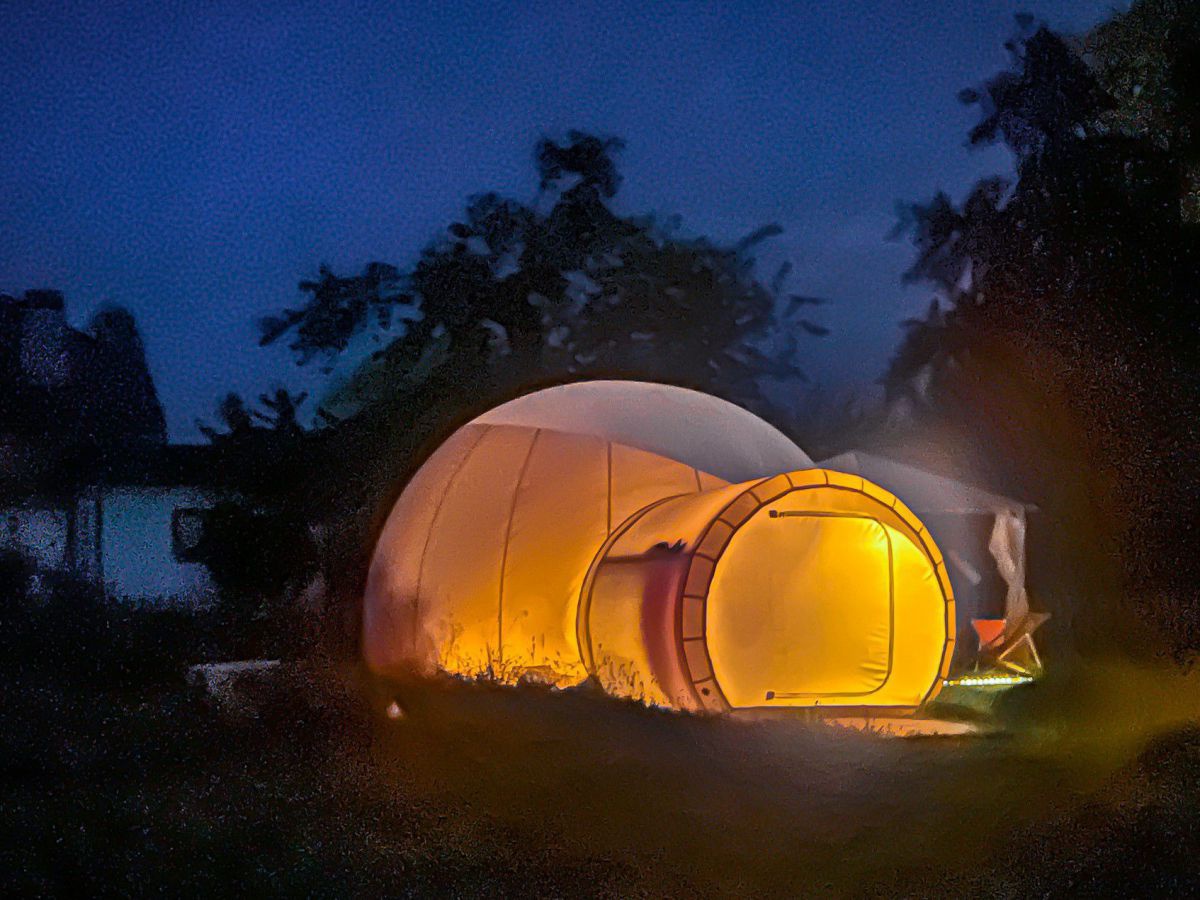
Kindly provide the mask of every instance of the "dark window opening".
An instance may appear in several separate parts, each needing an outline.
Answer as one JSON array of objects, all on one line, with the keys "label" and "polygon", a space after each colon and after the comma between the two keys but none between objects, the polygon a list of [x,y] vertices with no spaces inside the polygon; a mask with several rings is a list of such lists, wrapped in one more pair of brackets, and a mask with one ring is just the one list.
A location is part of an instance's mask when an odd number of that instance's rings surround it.
[{"label": "dark window opening", "polygon": [[172,514],[171,532],[173,556],[180,562],[198,562],[198,553],[203,531],[205,510],[198,508],[176,508]]}]

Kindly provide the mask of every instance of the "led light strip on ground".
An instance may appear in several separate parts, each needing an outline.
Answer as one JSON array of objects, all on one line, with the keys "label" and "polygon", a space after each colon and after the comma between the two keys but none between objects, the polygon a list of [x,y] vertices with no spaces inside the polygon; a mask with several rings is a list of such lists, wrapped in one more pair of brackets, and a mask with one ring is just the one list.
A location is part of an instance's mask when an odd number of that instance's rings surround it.
[{"label": "led light strip on ground", "polygon": [[998,686],[1011,686],[1033,682],[1034,678],[1030,676],[1013,674],[1007,675],[971,675],[953,679],[948,679],[943,682],[945,687],[966,686],[979,686],[983,687]]}]

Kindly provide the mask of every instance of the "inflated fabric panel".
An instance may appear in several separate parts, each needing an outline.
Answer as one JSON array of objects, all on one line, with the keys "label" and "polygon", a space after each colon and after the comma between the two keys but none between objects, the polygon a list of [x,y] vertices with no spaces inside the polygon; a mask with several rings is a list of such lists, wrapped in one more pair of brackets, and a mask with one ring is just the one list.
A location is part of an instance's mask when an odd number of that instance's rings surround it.
[{"label": "inflated fabric panel", "polygon": [[595,553],[607,536],[607,445],[602,439],[542,430],[534,444],[517,490],[504,558],[501,623],[504,669],[536,672],[543,680],[558,684],[573,684],[585,677],[576,638],[576,612],[583,578]]},{"label": "inflated fabric panel", "polygon": [[363,614],[363,653],[369,665],[378,671],[408,666],[426,671],[435,664],[433,647],[419,645],[418,608],[422,563],[431,529],[447,491],[467,456],[487,431],[487,426],[466,426],[453,434],[412,478],[390,513],[381,533],[369,571]]},{"label": "inflated fabric panel", "polygon": [[443,499],[424,554],[421,575],[420,619],[426,636],[434,648],[437,665],[448,671],[471,675],[495,671],[501,660],[499,650],[500,629],[499,616],[501,570],[518,481],[537,435],[535,431],[507,426],[491,426],[472,450],[455,477],[453,488]]}]

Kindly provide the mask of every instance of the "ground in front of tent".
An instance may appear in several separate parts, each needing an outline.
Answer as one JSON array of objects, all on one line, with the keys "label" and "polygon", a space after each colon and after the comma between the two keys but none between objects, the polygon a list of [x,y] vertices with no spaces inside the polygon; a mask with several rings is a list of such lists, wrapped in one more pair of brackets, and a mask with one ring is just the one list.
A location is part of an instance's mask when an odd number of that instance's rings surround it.
[{"label": "ground in front of tent", "polygon": [[1011,726],[1003,737],[888,740],[856,730],[831,730],[793,719],[751,722],[654,710],[589,691],[469,683],[447,679],[403,685],[369,680],[356,672],[282,666],[257,674],[230,709],[182,681],[122,689],[61,681],[52,673],[6,672],[0,690],[0,755],[6,766],[0,789],[0,884],[11,893],[88,893],[114,883],[177,894],[228,889],[318,895],[614,896],[777,895],[997,896],[1183,894],[1197,886],[1200,837],[1200,676],[1114,664],[1084,666],[1071,684],[1045,681],[1004,693],[994,715]]}]

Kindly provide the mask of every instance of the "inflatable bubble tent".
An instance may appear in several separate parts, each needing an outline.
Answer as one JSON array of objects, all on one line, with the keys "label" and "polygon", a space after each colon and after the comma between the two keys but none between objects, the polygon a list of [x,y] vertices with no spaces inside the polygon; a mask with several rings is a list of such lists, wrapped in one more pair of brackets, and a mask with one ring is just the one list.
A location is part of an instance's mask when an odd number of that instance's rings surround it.
[{"label": "inflatable bubble tent", "polygon": [[363,612],[363,654],[370,669],[382,673],[448,673],[512,683],[527,678],[563,687],[594,678],[608,693],[657,705],[709,713],[782,709],[911,713],[936,694],[948,669],[954,645],[954,602],[943,559],[927,530],[898,497],[860,477],[819,468],[783,434],[742,408],[691,390],[638,382],[598,381],[551,388],[506,403],[458,429],[418,470],[393,507],[380,534],[368,575]]}]

